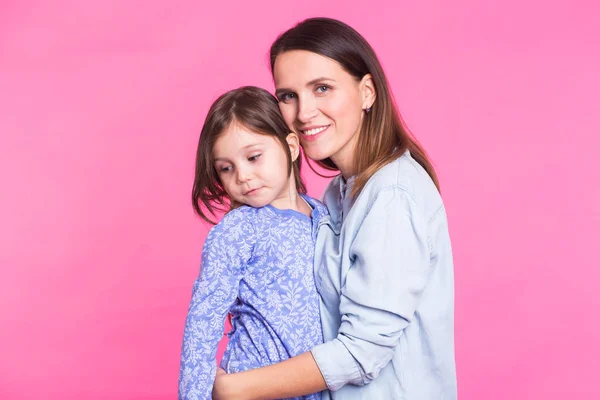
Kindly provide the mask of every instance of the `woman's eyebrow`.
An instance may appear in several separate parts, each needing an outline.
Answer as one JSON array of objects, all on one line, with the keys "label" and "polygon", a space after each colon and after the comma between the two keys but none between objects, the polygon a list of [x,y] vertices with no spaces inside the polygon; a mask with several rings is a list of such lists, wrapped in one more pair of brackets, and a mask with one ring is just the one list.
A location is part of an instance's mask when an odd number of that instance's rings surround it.
[{"label": "woman's eyebrow", "polygon": [[[313,79],[305,84],[307,85],[305,86],[311,86],[320,82],[326,81],[330,81],[335,82],[335,80],[331,78],[323,77],[318,77],[320,78]],[[293,90],[288,88],[277,88],[275,92],[276,96],[280,95],[282,93],[289,92],[293,92]]]}]

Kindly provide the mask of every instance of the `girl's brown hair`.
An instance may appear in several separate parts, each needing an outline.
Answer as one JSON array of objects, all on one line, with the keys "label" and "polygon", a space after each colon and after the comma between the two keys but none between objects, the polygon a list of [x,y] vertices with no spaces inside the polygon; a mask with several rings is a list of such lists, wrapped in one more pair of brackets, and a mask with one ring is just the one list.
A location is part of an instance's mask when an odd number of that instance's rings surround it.
[{"label": "girl's brown hair", "polygon": [[[376,97],[369,113],[366,114],[359,134],[355,154],[355,161],[358,171],[352,193],[354,197],[360,192],[371,176],[385,165],[399,157],[408,149],[413,157],[427,172],[439,190],[439,185],[436,173],[424,150],[403,124],[398,112],[383,69],[374,51],[367,41],[355,30],[341,21],[327,18],[311,18],[301,22],[278,37],[270,48],[270,64],[272,74],[277,56],[284,52],[294,50],[303,50],[312,52],[334,60],[359,81],[367,74],[371,75],[375,89]],[[327,158],[316,162],[327,170],[339,170],[331,159]]]},{"label": "girl's brown hair", "polygon": [[245,86],[228,92],[222,95],[214,102],[209,111],[201,132],[197,149],[195,168],[195,176],[192,191],[192,202],[195,212],[208,223],[215,224],[208,216],[209,212],[215,217],[215,213],[230,210],[239,206],[225,191],[214,166],[213,149],[217,140],[224,131],[233,124],[238,124],[255,133],[274,136],[281,144],[286,154],[288,161],[288,174],[294,173],[296,187],[299,193],[306,193],[306,189],[300,175],[301,157],[293,161],[286,139],[290,131],[279,111],[277,99],[266,90],[252,86]]}]

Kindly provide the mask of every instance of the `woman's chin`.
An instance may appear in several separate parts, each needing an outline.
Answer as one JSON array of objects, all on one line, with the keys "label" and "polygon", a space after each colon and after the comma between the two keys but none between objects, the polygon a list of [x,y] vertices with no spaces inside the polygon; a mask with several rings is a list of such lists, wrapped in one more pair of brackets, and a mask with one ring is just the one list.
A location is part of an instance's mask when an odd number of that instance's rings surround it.
[{"label": "woman's chin", "polygon": [[314,149],[317,151],[314,151],[305,147],[304,150],[304,154],[312,161],[321,161],[326,159],[330,157],[330,154],[319,150],[320,149]]}]

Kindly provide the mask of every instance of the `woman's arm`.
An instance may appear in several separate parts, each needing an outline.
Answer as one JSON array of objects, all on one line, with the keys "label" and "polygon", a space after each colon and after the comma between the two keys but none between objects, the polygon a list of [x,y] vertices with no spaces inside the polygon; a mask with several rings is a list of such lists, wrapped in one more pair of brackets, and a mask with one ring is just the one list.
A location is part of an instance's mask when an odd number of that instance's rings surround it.
[{"label": "woman's arm", "polygon": [[393,357],[404,330],[411,322],[431,274],[430,247],[428,236],[428,222],[422,215],[413,197],[400,187],[392,186],[380,190],[363,199],[363,204],[370,204],[352,242],[343,244],[349,248],[348,255],[352,261],[341,289],[339,310],[341,321],[336,338],[315,347],[311,351],[323,375],[330,390],[335,391],[347,384],[366,385],[373,381]]},{"label": "woman's arm", "polygon": [[310,351],[300,355],[270,366],[233,374],[226,374],[222,370],[217,375],[213,390],[213,400],[267,400],[294,397],[306,395],[327,389],[325,381]]}]

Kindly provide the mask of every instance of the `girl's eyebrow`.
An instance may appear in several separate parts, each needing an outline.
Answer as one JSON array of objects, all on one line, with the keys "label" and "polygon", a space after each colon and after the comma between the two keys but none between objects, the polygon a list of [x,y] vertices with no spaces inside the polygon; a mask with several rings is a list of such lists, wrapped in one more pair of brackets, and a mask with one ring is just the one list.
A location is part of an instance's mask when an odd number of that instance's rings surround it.
[{"label": "girl's eyebrow", "polygon": [[263,144],[259,143],[255,143],[247,145],[242,148],[244,150],[250,149],[254,147],[259,147]]},{"label": "girl's eyebrow", "polygon": [[[324,77],[321,77],[314,79],[306,83],[306,86],[311,86],[318,83],[325,81],[330,81],[335,82],[335,80],[331,78]],[[292,89],[286,88],[280,88],[275,91],[276,96],[278,96],[283,93],[293,91]]]}]

